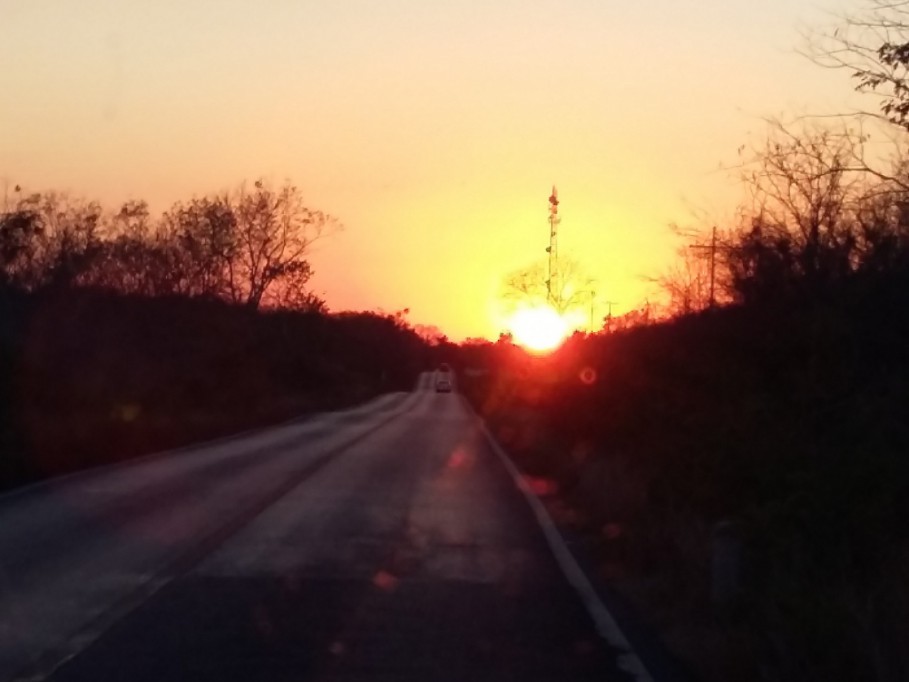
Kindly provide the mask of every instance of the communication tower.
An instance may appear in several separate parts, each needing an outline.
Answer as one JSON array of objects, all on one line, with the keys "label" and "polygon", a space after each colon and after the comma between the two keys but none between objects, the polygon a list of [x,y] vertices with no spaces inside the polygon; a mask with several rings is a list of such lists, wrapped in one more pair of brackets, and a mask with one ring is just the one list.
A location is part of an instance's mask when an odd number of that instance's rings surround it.
[{"label": "communication tower", "polygon": [[550,208],[549,213],[550,238],[549,245],[546,250],[548,254],[548,268],[546,284],[547,286],[547,297],[550,304],[554,303],[556,297],[560,296],[560,291],[557,280],[558,278],[558,226],[560,222],[560,218],[558,214],[558,206],[559,202],[556,185],[553,185],[552,193],[549,199]]}]

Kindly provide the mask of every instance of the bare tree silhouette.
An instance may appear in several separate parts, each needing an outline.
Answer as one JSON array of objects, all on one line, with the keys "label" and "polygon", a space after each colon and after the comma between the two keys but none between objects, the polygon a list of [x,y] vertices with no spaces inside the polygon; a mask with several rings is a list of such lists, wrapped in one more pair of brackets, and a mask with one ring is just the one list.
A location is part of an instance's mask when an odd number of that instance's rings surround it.
[{"label": "bare tree silhouette", "polygon": [[554,290],[547,286],[547,263],[540,262],[512,273],[506,278],[504,288],[504,297],[507,301],[532,305],[549,305],[561,315],[571,310],[589,305],[592,290],[593,280],[585,276],[579,263],[574,259],[562,257],[553,267],[552,281],[556,283]]}]

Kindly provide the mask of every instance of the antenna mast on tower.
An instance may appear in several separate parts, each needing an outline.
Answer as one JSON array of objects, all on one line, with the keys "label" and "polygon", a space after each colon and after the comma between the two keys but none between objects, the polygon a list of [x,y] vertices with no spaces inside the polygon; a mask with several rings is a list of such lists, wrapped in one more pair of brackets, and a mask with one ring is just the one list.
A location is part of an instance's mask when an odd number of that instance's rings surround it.
[{"label": "antenna mast on tower", "polygon": [[549,255],[548,262],[548,277],[546,281],[548,302],[552,305],[555,301],[553,291],[555,291],[557,296],[560,296],[560,290],[557,285],[558,271],[558,242],[557,233],[560,220],[558,213],[558,206],[559,202],[556,185],[553,185],[551,196],[549,198],[550,207],[549,212],[550,236],[549,245],[546,250]]}]

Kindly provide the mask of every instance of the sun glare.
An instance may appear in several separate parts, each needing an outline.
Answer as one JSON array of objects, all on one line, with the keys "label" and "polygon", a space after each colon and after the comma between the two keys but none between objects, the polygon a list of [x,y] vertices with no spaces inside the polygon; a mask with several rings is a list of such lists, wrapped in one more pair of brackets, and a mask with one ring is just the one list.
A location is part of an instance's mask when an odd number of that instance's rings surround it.
[{"label": "sun glare", "polygon": [[545,352],[553,350],[560,345],[568,333],[568,326],[566,321],[549,305],[518,310],[511,317],[509,327],[516,343],[534,352]]}]

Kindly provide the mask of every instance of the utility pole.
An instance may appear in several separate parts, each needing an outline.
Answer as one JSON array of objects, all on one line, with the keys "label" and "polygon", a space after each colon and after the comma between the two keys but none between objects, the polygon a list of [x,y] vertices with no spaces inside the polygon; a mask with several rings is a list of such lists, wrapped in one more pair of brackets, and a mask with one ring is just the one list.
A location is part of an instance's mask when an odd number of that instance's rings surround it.
[{"label": "utility pole", "polygon": [[617,304],[618,302],[610,300],[603,301],[607,306],[607,314],[605,318],[606,323],[605,326],[607,333],[611,333],[612,311],[612,306]]},{"label": "utility pole", "polygon": [[689,245],[690,249],[708,251],[709,273],[709,307],[714,308],[716,304],[715,291],[715,278],[716,262],[717,240],[717,229],[714,224],[711,231],[711,239],[709,244],[695,244]]},{"label": "utility pole", "polygon": [[598,283],[596,279],[591,278],[586,280],[584,293],[589,296],[589,304],[590,308],[589,315],[589,333],[595,333],[596,331],[594,324],[596,304],[597,301],[596,296],[596,287]]},{"label": "utility pole", "polygon": [[557,285],[558,271],[558,246],[557,233],[560,220],[558,213],[558,206],[559,202],[557,192],[557,187],[553,185],[551,196],[549,198],[550,209],[549,210],[549,218],[550,234],[549,245],[546,250],[548,254],[548,270],[546,283],[547,287],[547,296],[549,304],[554,304],[555,300],[553,294],[554,289],[557,295],[561,296],[561,292]]},{"label": "utility pole", "polygon": [[594,318],[596,295],[596,291],[591,288],[590,292],[590,333],[595,333],[594,322]]},{"label": "utility pole", "polygon": [[[3,183],[4,187],[3,212],[4,214],[9,213],[9,182],[8,178],[3,177]],[[18,201],[21,190],[20,185],[16,184],[13,189],[14,194],[17,201]]]}]

